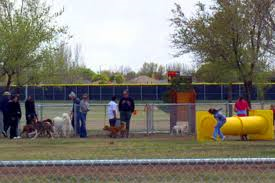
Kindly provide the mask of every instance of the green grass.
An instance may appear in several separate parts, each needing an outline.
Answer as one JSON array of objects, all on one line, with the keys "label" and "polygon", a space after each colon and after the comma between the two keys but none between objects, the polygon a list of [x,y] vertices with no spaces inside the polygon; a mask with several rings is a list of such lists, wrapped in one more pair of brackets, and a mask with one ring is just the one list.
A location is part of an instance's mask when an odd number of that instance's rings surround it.
[{"label": "green grass", "polygon": [[[198,143],[191,137],[171,137],[167,135],[156,135],[147,137],[135,137],[128,139],[112,139],[94,136],[84,140],[76,138],[66,139],[56,139],[52,140],[46,139],[40,139],[32,140],[26,139],[16,140],[0,139],[0,160],[34,160],[93,159],[130,159],[153,158],[232,158],[241,157],[245,158],[254,157],[275,157],[275,146],[274,142],[259,141],[257,142],[247,142],[235,141]],[[149,165],[145,166],[131,166],[127,167],[121,166],[99,167],[46,167],[4,168],[0,169],[0,177],[0,182],[98,182],[198,182],[224,182],[228,183],[243,182],[271,182],[275,179],[274,170],[274,166],[270,165],[263,167],[256,165],[248,165],[244,168],[241,166],[233,166],[226,167],[223,165],[218,166],[214,165],[207,165],[206,167],[201,165],[179,166],[153,166]],[[2,175],[1,172],[8,172]]]},{"label": "green grass", "polygon": [[140,137],[128,139],[117,139],[113,140],[105,138],[97,138],[93,137],[88,139],[59,139],[51,140],[47,139],[27,140],[0,140],[0,160],[40,160],[63,159],[114,159],[137,158],[211,158],[246,157],[275,157],[275,146],[274,142],[244,142],[238,141],[218,142],[198,143],[194,140],[190,139],[186,140],[179,138],[171,137]]}]

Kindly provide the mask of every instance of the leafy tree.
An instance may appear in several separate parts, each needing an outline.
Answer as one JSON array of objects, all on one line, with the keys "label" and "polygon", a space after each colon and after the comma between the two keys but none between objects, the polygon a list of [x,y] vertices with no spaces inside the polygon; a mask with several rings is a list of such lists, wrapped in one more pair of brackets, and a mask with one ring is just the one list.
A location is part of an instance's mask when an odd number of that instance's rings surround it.
[{"label": "leafy tree", "polygon": [[105,74],[104,73],[100,74],[95,75],[95,77],[93,79],[94,81],[99,83],[100,84],[107,84],[109,81],[109,77]]},{"label": "leafy tree", "polygon": [[[7,78],[6,88],[9,89],[12,82],[18,85],[23,85],[21,77],[25,72],[27,78],[32,78],[32,71],[40,68],[44,60],[44,54],[51,43],[52,44],[61,34],[66,33],[66,28],[57,25],[56,18],[62,15],[63,11],[54,13],[52,13],[52,7],[47,4],[46,2],[38,0],[0,0],[0,55],[1,75]],[[24,81],[28,83],[28,80]]]},{"label": "leafy tree", "polygon": [[142,67],[138,73],[139,75],[143,75],[153,78],[158,79],[162,79],[164,76],[165,72],[165,68],[163,66],[156,64],[158,63],[148,62],[150,63],[146,62],[145,62]]},{"label": "leafy tree", "polygon": [[114,79],[117,84],[122,84],[125,80],[124,76],[121,74],[115,74],[115,75]]},{"label": "leafy tree", "polygon": [[129,72],[124,76],[127,81],[134,79],[137,75],[137,73],[133,71]]},{"label": "leafy tree", "polygon": [[218,62],[208,62],[206,63],[201,65],[195,74],[197,81],[202,82],[226,83],[239,82],[239,79],[237,71],[230,65],[221,64]]},{"label": "leafy tree", "polygon": [[250,102],[253,82],[257,79],[258,74],[268,69],[269,56],[274,54],[274,22],[275,2],[272,0],[266,0],[262,1],[256,0],[239,0],[233,1],[221,0],[217,0],[213,6],[207,10],[203,4],[198,4],[198,9],[195,16],[187,18],[182,11],[180,5],[176,4],[176,8],[173,10],[174,16],[171,20],[175,30],[173,37],[173,44],[178,51],[177,56],[191,52],[196,56],[199,63],[215,62],[218,61],[222,64],[231,65],[236,69],[239,78],[244,84],[246,97]]}]

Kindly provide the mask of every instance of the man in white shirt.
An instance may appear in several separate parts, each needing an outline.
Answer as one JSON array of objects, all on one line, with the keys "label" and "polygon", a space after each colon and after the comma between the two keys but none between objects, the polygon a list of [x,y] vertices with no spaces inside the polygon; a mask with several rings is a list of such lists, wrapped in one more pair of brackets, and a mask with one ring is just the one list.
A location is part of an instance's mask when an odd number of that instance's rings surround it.
[{"label": "man in white shirt", "polygon": [[111,127],[115,127],[118,113],[118,106],[116,102],[116,96],[113,96],[111,101],[108,104],[107,112],[108,114],[109,122]]}]

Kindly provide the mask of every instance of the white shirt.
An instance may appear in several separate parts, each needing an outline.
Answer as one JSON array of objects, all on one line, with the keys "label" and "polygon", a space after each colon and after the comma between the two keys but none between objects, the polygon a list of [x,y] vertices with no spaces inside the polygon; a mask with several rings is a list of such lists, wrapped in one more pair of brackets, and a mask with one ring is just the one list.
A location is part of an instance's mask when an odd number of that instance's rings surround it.
[{"label": "white shirt", "polygon": [[116,102],[112,101],[108,103],[107,111],[108,117],[109,119],[113,119],[114,117],[113,111],[116,111],[116,115],[118,115],[118,104],[117,106]]}]

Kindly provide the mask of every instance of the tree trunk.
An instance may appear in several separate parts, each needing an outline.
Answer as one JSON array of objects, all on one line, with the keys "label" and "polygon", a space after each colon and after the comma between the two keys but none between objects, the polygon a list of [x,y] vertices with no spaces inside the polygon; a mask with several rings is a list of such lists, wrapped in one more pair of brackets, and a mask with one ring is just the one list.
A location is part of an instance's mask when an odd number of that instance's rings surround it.
[{"label": "tree trunk", "polygon": [[12,81],[12,75],[8,75],[7,78],[8,76],[6,86],[6,91],[10,91],[10,89]]},{"label": "tree trunk", "polygon": [[244,81],[245,96],[244,97],[247,101],[249,105],[250,109],[251,107],[251,95],[253,87],[252,86],[252,81]]}]

